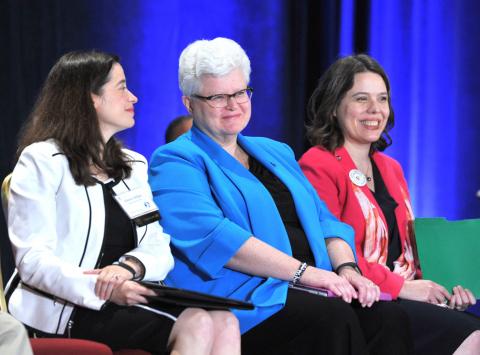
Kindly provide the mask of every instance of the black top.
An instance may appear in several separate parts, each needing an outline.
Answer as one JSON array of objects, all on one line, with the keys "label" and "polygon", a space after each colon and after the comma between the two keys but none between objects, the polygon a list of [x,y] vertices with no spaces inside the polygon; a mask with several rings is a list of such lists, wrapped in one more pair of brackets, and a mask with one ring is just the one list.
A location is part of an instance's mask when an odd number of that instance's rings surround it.
[{"label": "black top", "polygon": [[386,265],[393,271],[393,263],[401,254],[401,247],[399,231],[395,214],[395,210],[398,205],[396,201],[391,196],[386,187],[383,179],[376,165],[372,160],[373,175],[375,183],[375,191],[372,192],[384,215],[386,220],[389,239],[388,242],[388,253]]},{"label": "black top", "polygon": [[293,198],[290,192],[280,179],[279,179],[253,157],[249,157],[249,170],[265,187],[270,193],[275,203],[285,227],[288,235],[292,250],[293,257],[301,261],[307,262],[310,265],[315,265],[315,261],[306,236],[297,214]]},{"label": "black top", "polygon": [[113,197],[112,187],[118,183],[113,181],[105,184],[101,183],[103,191],[105,208],[105,226],[104,237],[101,256],[98,267],[101,268],[111,264],[119,259],[121,256],[135,248],[135,240],[134,227],[130,219]]}]

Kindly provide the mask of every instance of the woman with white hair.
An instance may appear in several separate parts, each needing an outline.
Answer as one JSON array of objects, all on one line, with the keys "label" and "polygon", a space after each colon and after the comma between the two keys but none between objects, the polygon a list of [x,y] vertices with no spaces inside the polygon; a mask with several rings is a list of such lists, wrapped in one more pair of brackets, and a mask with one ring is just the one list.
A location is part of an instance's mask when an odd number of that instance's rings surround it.
[{"label": "woman with white hair", "polygon": [[[252,89],[249,85],[250,61],[242,48],[234,41],[224,38],[192,42],[182,53],[179,62],[179,81],[184,105],[193,117],[193,126],[190,132],[157,150],[151,158],[150,182],[155,200],[162,214],[162,225],[171,236],[176,266],[166,279],[167,284],[252,302],[255,306],[255,311],[235,311],[240,322],[243,354],[366,354],[405,354],[411,352],[412,346],[406,316],[397,306],[386,302],[378,302],[380,295],[379,288],[361,275],[356,265],[352,229],[339,221],[329,212],[301,171],[290,148],[284,144],[265,138],[243,136],[241,132],[250,121]],[[322,288],[335,297],[324,297],[293,288],[301,285]]]}]

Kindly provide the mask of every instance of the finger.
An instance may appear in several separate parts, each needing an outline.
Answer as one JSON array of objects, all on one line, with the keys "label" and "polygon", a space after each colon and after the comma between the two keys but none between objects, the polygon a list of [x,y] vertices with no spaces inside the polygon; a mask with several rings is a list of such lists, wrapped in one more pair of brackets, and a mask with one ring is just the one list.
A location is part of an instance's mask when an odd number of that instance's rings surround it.
[{"label": "finger", "polygon": [[365,295],[365,299],[362,305],[362,306],[366,307],[370,307],[373,303],[375,301],[376,293],[375,286],[374,288],[371,284],[367,284],[366,289]]},{"label": "finger", "polygon": [[342,293],[341,292],[336,285],[332,284],[333,285],[327,286],[327,289],[334,293],[336,296],[341,297]]},{"label": "finger", "polygon": [[110,299],[112,296],[112,294],[116,287],[115,286],[113,283],[109,283],[109,284],[106,290],[104,297],[105,300],[110,300]]},{"label": "finger", "polygon": [[467,294],[469,298],[469,304],[472,305],[476,304],[476,299],[474,295],[470,290],[465,288],[466,289],[464,289]]},{"label": "finger", "polygon": [[348,298],[346,292],[345,292],[343,284],[334,284],[333,286],[332,284],[332,289],[334,289],[338,290],[338,293],[335,294],[340,297],[346,302],[348,302]]},{"label": "finger", "polygon": [[148,300],[146,298],[139,295],[135,301],[136,304],[148,304]]},{"label": "finger", "polygon": [[358,300],[362,307],[367,303],[368,299],[368,288],[367,286],[362,284],[363,285],[358,286],[357,288]]},{"label": "finger", "polygon": [[456,296],[455,295],[451,297],[448,305],[450,309],[456,309],[457,304],[456,300]]},{"label": "finger", "polygon": [[110,280],[104,294],[104,299],[109,300],[112,296],[114,290],[120,287],[125,281],[121,275],[119,275],[115,274]]},{"label": "finger", "polygon": [[139,304],[148,304],[148,299],[145,297],[135,292],[129,292],[127,296],[127,298],[126,302],[128,305]]},{"label": "finger", "polygon": [[111,275],[110,279],[105,283],[102,286],[101,292],[100,294],[100,298],[104,300],[108,300],[110,298],[112,291],[117,284],[117,283],[119,279],[118,275]]},{"label": "finger", "polygon": [[359,296],[357,291],[353,284],[347,281],[345,284],[345,285],[349,292],[352,298],[357,299],[358,299]]},{"label": "finger", "polygon": [[340,289],[342,294],[342,298],[343,298],[345,302],[351,303],[352,298],[352,294],[351,291],[347,285],[342,283],[343,284],[339,285],[339,289]]},{"label": "finger", "polygon": [[354,287],[349,283],[346,283],[345,285],[346,291],[348,294],[350,302],[353,300],[351,299],[358,299],[358,294]]},{"label": "finger", "polygon": [[135,281],[127,280],[123,282],[123,283],[126,290],[130,291],[143,296],[154,296],[158,294],[153,290],[141,285]]},{"label": "finger", "polygon": [[370,301],[367,305],[367,307],[371,307],[372,306],[374,302],[379,301],[379,299],[380,291],[378,286],[375,285],[370,288],[370,292],[371,296]]},{"label": "finger", "polygon": [[82,273],[86,274],[100,274],[101,270],[102,269],[93,269],[91,270],[87,270]]},{"label": "finger", "polygon": [[463,304],[466,305],[467,305],[471,302],[470,301],[468,294],[467,294],[462,286],[457,286],[457,289],[460,296]]},{"label": "finger", "polygon": [[368,286],[367,286],[365,290],[364,300],[359,303],[363,306],[361,307],[369,307],[369,306],[373,301],[374,294],[372,289]]},{"label": "finger", "polygon": [[375,285],[370,285],[369,288],[369,294],[370,296],[369,301],[367,305],[367,307],[371,307],[372,306],[374,302],[376,302],[379,297],[379,291],[377,286]]},{"label": "finger", "polygon": [[[462,288],[458,286],[455,286],[452,291],[453,291],[453,295],[452,298],[455,298],[455,309],[458,310],[462,310],[466,308],[466,305],[464,301],[463,295],[462,295],[464,292]],[[468,296],[464,295],[466,296],[468,300]]]},{"label": "finger", "polygon": [[106,280],[100,284],[99,293],[99,298],[103,300],[105,300],[107,299],[105,295],[107,294],[107,292],[109,285],[110,280]]},{"label": "finger", "polygon": [[157,294],[156,292],[150,289],[143,287],[142,287],[138,289],[137,293],[143,296],[156,296]]},{"label": "finger", "polygon": [[461,309],[463,306],[463,301],[461,295],[460,296],[459,291],[456,291],[456,292],[453,297],[455,297],[456,308],[459,309]]},{"label": "finger", "polygon": [[443,286],[439,285],[437,285],[437,289],[439,292],[445,299],[450,300],[451,295]]},{"label": "finger", "polygon": [[447,304],[451,297],[452,297],[448,291],[442,286],[438,285],[436,285],[433,289],[432,295],[431,299],[432,303],[443,304]]},{"label": "finger", "polygon": [[105,284],[108,283],[108,280],[101,276],[100,275],[97,279],[95,286],[95,293],[97,296],[97,297],[101,298],[102,292],[105,287],[106,287]]},{"label": "finger", "polygon": [[447,299],[448,298],[445,298],[443,294],[439,293],[434,293],[428,300],[429,303],[438,304],[438,305],[447,306],[450,300],[453,296]]},{"label": "finger", "polygon": [[461,297],[459,294],[455,294],[457,295],[451,297],[455,299],[455,305],[451,308],[459,311],[464,311],[468,306],[468,304],[464,304],[462,300],[461,301]]},{"label": "finger", "polygon": [[377,285],[375,285],[375,292],[376,294],[375,301],[378,301],[376,302],[380,301],[381,291],[379,286]]}]

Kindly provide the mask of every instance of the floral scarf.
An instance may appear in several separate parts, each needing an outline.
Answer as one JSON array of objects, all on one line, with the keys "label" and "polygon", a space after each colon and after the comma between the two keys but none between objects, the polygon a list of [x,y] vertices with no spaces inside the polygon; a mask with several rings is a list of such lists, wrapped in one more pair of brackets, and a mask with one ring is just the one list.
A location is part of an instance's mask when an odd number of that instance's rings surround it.
[{"label": "floral scarf", "polygon": [[[388,230],[382,217],[382,214],[379,210],[367,197],[360,187],[352,183],[353,190],[358,200],[365,219],[365,232],[364,257],[368,262],[377,263],[388,269],[386,265],[388,249]],[[414,255],[411,240],[414,236],[413,225],[414,215],[408,197],[404,190],[400,187],[407,212],[407,237],[402,248],[402,254],[393,262],[394,266],[393,272],[401,276],[407,280],[411,280],[415,278],[416,270]]]}]

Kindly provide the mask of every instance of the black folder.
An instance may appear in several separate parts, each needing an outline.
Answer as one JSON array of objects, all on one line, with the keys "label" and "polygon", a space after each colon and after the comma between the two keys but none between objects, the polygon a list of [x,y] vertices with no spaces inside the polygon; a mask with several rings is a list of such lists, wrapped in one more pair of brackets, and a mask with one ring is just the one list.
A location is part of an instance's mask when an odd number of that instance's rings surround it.
[{"label": "black folder", "polygon": [[245,310],[251,310],[255,308],[251,303],[238,300],[211,295],[194,291],[171,287],[153,282],[141,281],[140,284],[156,292],[156,296],[146,296],[149,307],[155,307],[156,304],[172,305],[201,308],[211,310],[226,310],[231,308]]}]

